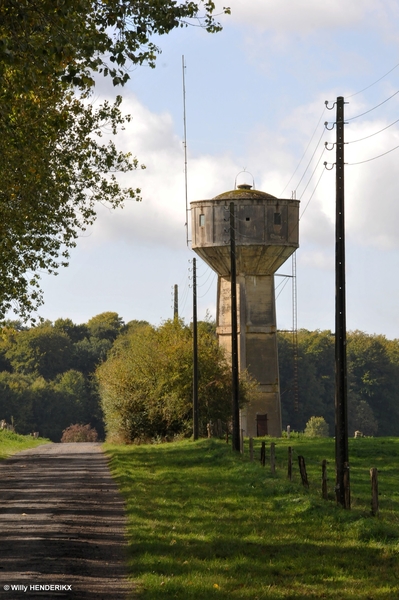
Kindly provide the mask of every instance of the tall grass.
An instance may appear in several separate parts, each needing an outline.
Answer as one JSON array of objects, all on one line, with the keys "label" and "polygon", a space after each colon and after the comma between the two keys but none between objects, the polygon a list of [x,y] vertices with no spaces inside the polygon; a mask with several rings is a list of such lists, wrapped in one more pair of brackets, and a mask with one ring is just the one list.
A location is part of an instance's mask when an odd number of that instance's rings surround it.
[{"label": "tall grass", "polygon": [[22,450],[38,446],[39,445],[50,442],[50,440],[43,438],[35,438],[31,436],[26,436],[14,433],[14,432],[6,430],[0,430],[0,461],[15,453]]},{"label": "tall grass", "polygon": [[[270,440],[276,442],[276,472],[273,476],[267,464],[264,468],[259,464],[260,440],[256,440],[255,461],[251,463],[246,449],[245,456],[237,455],[223,441],[207,440],[148,446],[121,446],[105,445],[112,471],[126,500],[128,520],[129,561],[130,576],[137,582],[137,598],[144,600],[167,599],[206,600],[210,598],[246,600],[320,598],[337,599],[399,599],[399,439],[359,439],[350,441],[352,508],[349,512],[336,506],[334,498],[334,441],[330,439],[312,439]],[[370,515],[370,487],[369,468],[376,466],[379,470],[381,511],[379,519]],[[329,460],[330,501],[321,500],[321,461]],[[310,485],[309,492],[301,486],[296,460],[299,453],[305,457]],[[287,481],[287,445],[294,449],[294,481]]]}]

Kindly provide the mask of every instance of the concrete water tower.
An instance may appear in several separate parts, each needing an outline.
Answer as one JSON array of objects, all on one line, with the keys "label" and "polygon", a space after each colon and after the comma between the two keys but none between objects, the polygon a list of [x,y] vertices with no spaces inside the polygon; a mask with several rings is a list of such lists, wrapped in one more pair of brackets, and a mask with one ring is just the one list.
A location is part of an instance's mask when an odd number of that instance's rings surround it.
[{"label": "concrete water tower", "polygon": [[234,201],[237,286],[237,315],[239,368],[252,374],[259,383],[260,393],[257,400],[244,408],[240,414],[240,426],[244,431],[244,435],[253,437],[260,435],[280,436],[282,429],[278,363],[274,273],[298,247],[299,200],[279,199],[269,194],[253,189],[251,185],[241,184],[236,189],[221,194],[209,200],[191,202],[192,222],[192,248],[218,275],[217,302],[217,332],[220,343],[231,357],[231,309],[229,205]]}]

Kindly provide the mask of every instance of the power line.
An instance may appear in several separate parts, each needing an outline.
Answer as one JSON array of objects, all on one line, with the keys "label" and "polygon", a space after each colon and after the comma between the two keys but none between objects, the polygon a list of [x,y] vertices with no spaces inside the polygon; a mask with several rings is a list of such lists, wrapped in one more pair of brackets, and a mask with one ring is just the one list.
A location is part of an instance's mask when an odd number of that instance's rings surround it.
[{"label": "power line", "polygon": [[387,102],[399,93],[399,90],[393,94],[382,102],[365,112],[355,116],[348,119],[346,120],[349,121],[350,121],[365,115],[371,112],[382,105]]},{"label": "power line", "polygon": [[[319,139],[312,155],[304,172],[298,184],[295,189],[296,192],[303,179],[313,159],[321,140],[325,132],[324,127],[321,135]],[[305,189],[302,194],[302,196],[305,191],[307,186],[306,185]],[[323,153],[325,148],[323,148]]]},{"label": "power line", "polygon": [[398,63],[391,69],[381,77],[371,84],[359,91],[355,93],[348,96],[347,97],[348,99],[353,97],[367,90],[375,85],[383,79],[394,70],[399,66],[399,63]]},{"label": "power line", "polygon": [[361,164],[375,160],[390,153],[399,148],[399,145],[386,152],[372,158],[354,163],[345,163],[348,164],[349,166],[353,166]]},{"label": "power line", "polygon": [[318,166],[320,162],[324,152],[326,148],[324,146],[321,154],[311,175],[300,197],[300,201],[301,200],[306,190],[309,185]]},{"label": "power line", "polygon": [[[197,287],[204,287],[207,283],[209,280],[209,279],[214,272],[215,271],[211,270],[208,266],[208,270],[206,271],[205,271],[204,275],[207,274],[207,277],[200,285],[197,283]],[[197,282],[198,282],[198,276],[197,278]]]},{"label": "power line", "polygon": [[204,298],[208,293],[212,286],[214,282],[216,277],[216,273],[214,271],[213,276],[213,277],[205,293],[197,297],[201,298]]},{"label": "power line", "polygon": [[305,212],[317,189],[321,179],[325,171],[325,169],[323,169],[315,187],[308,201],[299,218],[300,221]]},{"label": "power line", "polygon": [[[294,172],[285,187],[280,194],[280,198],[292,180],[300,166],[302,162],[302,161],[306,154],[313,140],[315,134],[318,128],[323,117],[324,113],[326,109],[324,107],[320,117],[315,128],[306,148]],[[299,183],[296,188],[296,190],[299,185]],[[320,140],[319,141],[317,145],[319,144]]]},{"label": "power line", "polygon": [[356,143],[365,140],[374,136],[384,131],[389,128],[395,124],[399,122],[399,119],[398,119],[389,125],[378,131],[363,138],[357,139],[359,140],[353,140],[345,143],[347,144]]}]

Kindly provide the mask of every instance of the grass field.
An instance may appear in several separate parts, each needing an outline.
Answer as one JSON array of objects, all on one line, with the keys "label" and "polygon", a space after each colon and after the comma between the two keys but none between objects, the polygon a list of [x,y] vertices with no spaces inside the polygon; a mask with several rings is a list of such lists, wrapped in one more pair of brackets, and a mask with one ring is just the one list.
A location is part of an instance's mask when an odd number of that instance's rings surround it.
[{"label": "grass field", "polygon": [[0,430],[0,461],[15,453],[22,450],[37,446],[44,443],[51,441],[43,438],[34,438],[31,436],[20,435],[7,430]]},{"label": "grass field", "polygon": [[[255,461],[250,463],[247,446],[243,457],[232,452],[230,446],[219,440],[205,440],[156,445],[128,446],[105,445],[112,471],[126,500],[128,521],[129,559],[130,576],[137,584],[137,598],[144,600],[166,599],[193,600],[216,598],[220,600],[303,599],[313,598],[378,600],[399,598],[399,438],[350,439],[352,509],[348,512],[336,506],[334,498],[334,441],[330,439],[309,439],[297,437],[289,439],[267,440],[267,448],[273,440],[276,444],[276,473],[272,476],[269,466],[263,467],[259,464],[260,440],[256,440]],[[372,466],[379,469],[380,517],[370,516],[371,491],[369,470]],[[321,500],[321,461],[328,459],[330,501]],[[299,453],[305,457],[310,487],[309,492],[301,486],[297,460]],[[294,480],[287,481],[287,445],[294,447]]]}]

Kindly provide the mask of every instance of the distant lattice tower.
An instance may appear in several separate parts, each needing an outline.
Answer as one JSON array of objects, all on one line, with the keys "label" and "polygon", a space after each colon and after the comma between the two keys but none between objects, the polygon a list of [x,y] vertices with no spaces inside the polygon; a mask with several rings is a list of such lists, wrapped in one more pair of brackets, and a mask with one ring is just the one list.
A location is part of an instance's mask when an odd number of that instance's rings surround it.
[{"label": "distant lattice tower", "polygon": [[298,247],[299,200],[279,199],[269,194],[253,189],[251,185],[241,184],[234,190],[219,195],[212,199],[191,202],[192,222],[192,248],[218,275],[217,304],[217,332],[220,344],[231,358],[231,321],[230,242],[229,205],[234,201],[237,286],[237,314],[239,367],[241,371],[247,369],[259,383],[258,399],[245,407],[240,414],[240,428],[244,430],[244,435],[253,437],[260,435],[280,436],[282,429],[277,343],[274,273]]}]

